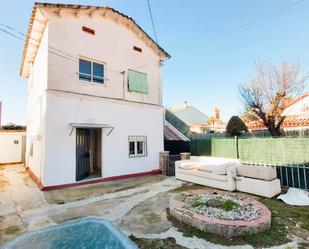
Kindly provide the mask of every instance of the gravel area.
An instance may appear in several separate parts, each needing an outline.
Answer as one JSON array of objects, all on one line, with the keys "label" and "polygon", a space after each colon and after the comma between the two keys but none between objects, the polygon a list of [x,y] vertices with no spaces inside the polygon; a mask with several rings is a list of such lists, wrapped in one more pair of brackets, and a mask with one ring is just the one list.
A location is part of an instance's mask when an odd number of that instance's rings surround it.
[{"label": "gravel area", "polygon": [[225,220],[245,220],[247,221],[254,220],[260,217],[260,210],[249,203],[247,203],[243,200],[232,196],[218,195],[202,194],[191,196],[186,198],[184,202],[184,206],[189,209],[200,214],[202,214],[208,217],[220,219]]}]

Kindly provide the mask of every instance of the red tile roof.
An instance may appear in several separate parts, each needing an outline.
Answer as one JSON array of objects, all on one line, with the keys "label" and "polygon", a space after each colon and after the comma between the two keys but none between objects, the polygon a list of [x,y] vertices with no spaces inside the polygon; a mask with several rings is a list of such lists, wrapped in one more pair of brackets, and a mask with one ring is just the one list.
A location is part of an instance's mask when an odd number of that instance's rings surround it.
[{"label": "red tile roof", "polygon": [[[304,127],[309,127],[309,115],[292,115],[286,117],[281,127],[283,128]],[[262,130],[267,129],[262,122],[263,121],[253,121],[246,124],[248,129],[252,131],[258,130]]]},{"label": "red tile roof", "polygon": [[309,92],[306,92],[306,93],[299,97],[294,100],[293,100],[287,104],[286,108],[287,108],[293,105],[306,97],[308,97],[309,96]]},{"label": "red tile roof", "polygon": [[[286,117],[281,127],[284,128],[288,128],[305,127],[309,127],[309,114],[305,113],[307,114],[297,115],[290,115]],[[247,128],[252,131],[260,130],[264,130],[268,128],[266,128],[261,120],[257,120],[259,121],[253,121],[246,123]],[[287,108],[295,104],[301,100],[309,96],[309,92],[306,92],[306,93],[299,97],[294,100],[292,100],[287,104],[286,108]]]},{"label": "red tile roof", "polygon": [[167,126],[165,124],[164,129],[164,135],[165,139],[169,140],[178,141],[180,141],[184,139],[180,138],[180,135],[179,137],[177,133],[176,133]]}]

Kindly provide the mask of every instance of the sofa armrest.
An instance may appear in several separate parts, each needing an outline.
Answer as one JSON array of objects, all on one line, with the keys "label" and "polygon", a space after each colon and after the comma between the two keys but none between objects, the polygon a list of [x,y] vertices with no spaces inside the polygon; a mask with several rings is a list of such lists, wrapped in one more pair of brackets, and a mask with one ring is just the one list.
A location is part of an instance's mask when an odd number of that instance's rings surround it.
[{"label": "sofa armrest", "polygon": [[233,179],[234,181],[237,175],[237,165],[234,166],[232,166],[227,168],[227,176],[228,180],[229,180]]},{"label": "sofa armrest", "polygon": [[175,161],[175,169],[180,167],[182,163],[187,163],[185,164],[192,163],[199,163],[194,160],[188,159],[190,160],[181,160]]}]

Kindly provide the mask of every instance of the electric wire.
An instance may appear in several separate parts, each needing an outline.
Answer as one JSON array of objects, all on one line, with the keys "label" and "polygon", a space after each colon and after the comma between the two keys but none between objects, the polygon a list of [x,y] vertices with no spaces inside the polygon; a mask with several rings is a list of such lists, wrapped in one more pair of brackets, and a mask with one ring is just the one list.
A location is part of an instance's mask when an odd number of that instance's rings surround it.
[{"label": "electric wire", "polygon": [[193,43],[189,46],[188,45],[189,49],[188,48],[180,50],[179,51],[178,55],[188,52],[193,48],[198,47],[203,45],[203,46],[211,44],[212,41],[215,41],[222,37],[226,37],[226,35],[229,35],[244,30],[254,27],[260,23],[273,17],[274,16],[281,14],[286,11],[302,3],[307,2],[303,5],[302,5],[298,7],[302,7],[307,4],[308,4],[308,0],[300,0],[294,2],[290,4],[275,10],[267,14],[240,25],[229,30],[221,33],[219,33],[213,37],[213,39],[206,40],[204,41],[200,41]]},{"label": "electric wire", "polygon": [[150,4],[150,0],[147,0],[147,3],[150,16],[152,26],[154,34],[155,40],[158,44],[158,42],[157,34],[155,26],[152,12]]},{"label": "electric wire", "polygon": [[[25,42],[27,37],[29,38],[28,43],[34,46],[38,46],[41,43],[37,40],[28,36],[14,28],[8,25],[1,22],[0,21],[0,26],[4,27],[18,34],[18,35],[14,34],[13,33],[2,28],[0,28],[0,31],[5,33],[17,39]],[[45,47],[41,46],[41,49],[45,50],[50,53],[68,60],[72,62],[76,63],[80,58],[58,49],[51,46]],[[143,67],[148,66],[148,64],[140,64],[138,65],[134,65],[129,69],[137,69]],[[110,72],[123,74],[123,71],[120,71],[108,69],[103,69]],[[24,38],[17,36],[20,35],[24,37]],[[34,41],[35,43],[31,42]]]}]

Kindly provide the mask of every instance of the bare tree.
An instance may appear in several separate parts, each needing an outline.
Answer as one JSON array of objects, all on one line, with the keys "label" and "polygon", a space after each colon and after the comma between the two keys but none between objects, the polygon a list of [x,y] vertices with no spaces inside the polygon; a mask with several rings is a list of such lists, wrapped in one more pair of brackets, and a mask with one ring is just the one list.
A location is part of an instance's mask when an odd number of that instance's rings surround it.
[{"label": "bare tree", "polygon": [[239,91],[242,98],[245,109],[248,109],[258,117],[267,128],[272,136],[280,136],[280,128],[285,118],[282,114],[286,106],[287,101],[300,95],[304,89],[305,84],[308,77],[306,76],[301,76],[300,69],[300,65],[296,63],[283,62],[278,66],[270,64],[266,64],[260,61],[255,62],[256,71],[250,82],[239,87]]},{"label": "bare tree", "polygon": [[245,108],[245,109],[241,114],[241,118],[244,122],[248,123],[252,121],[258,121],[259,119],[259,118],[252,110],[252,108]]}]

